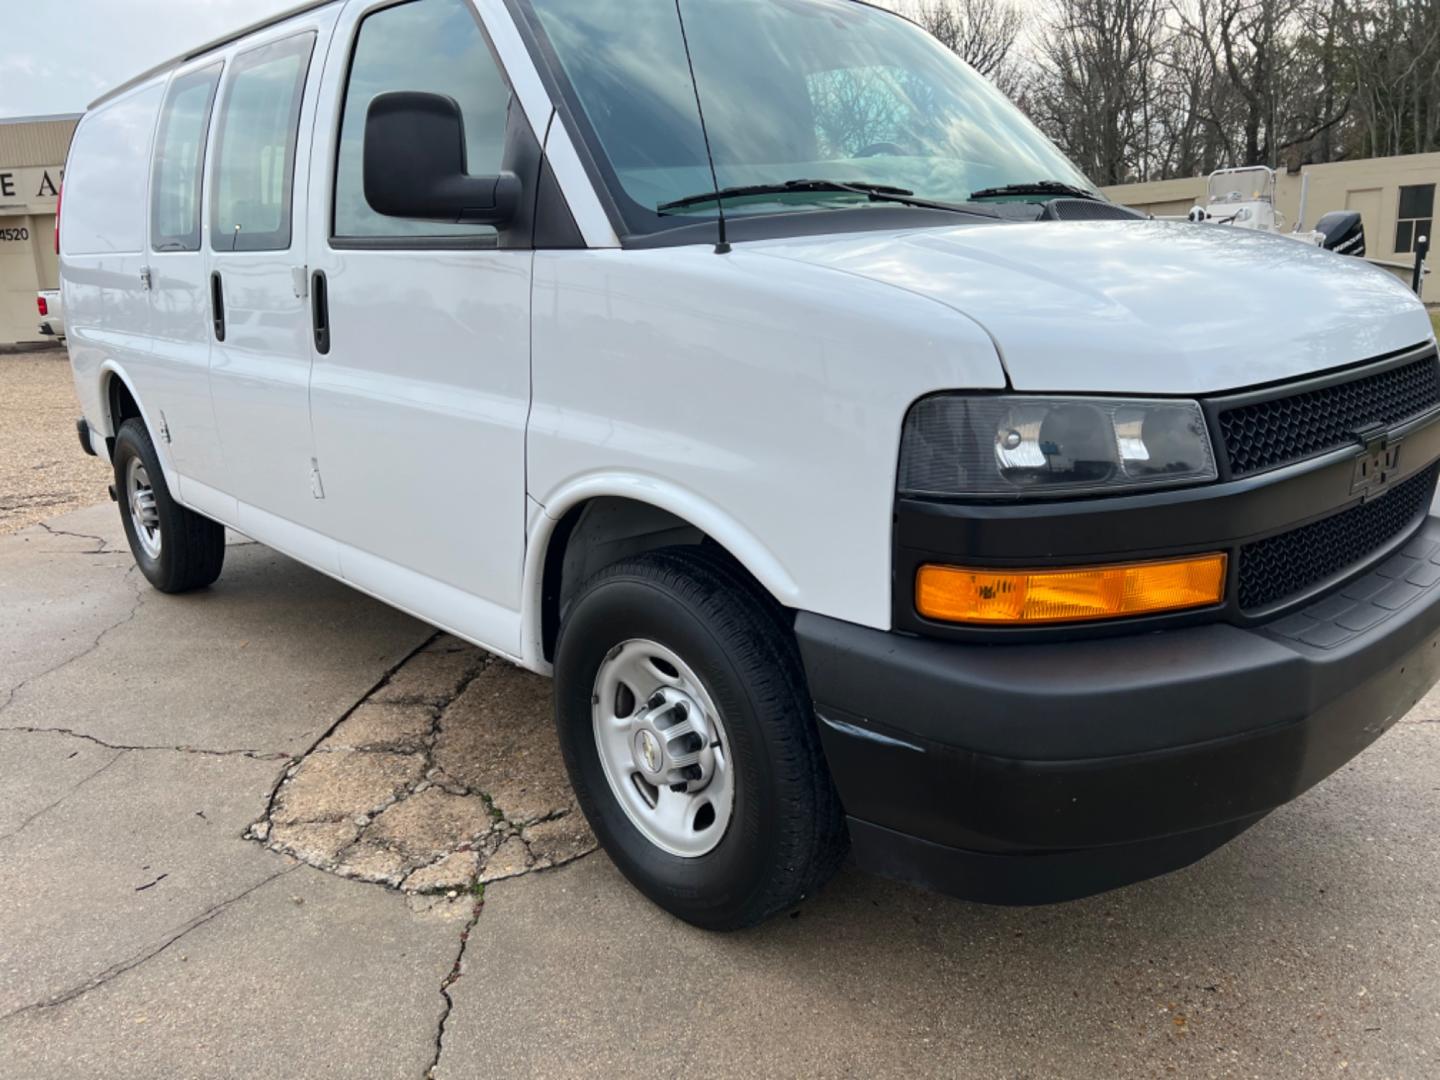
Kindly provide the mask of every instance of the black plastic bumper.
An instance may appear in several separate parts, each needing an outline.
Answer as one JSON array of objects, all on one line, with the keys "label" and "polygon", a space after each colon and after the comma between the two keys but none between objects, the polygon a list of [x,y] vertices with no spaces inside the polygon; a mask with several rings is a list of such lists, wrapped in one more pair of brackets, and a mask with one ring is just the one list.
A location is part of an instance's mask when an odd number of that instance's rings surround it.
[{"label": "black plastic bumper", "polygon": [[81,418],[76,421],[77,434],[82,449],[85,453],[91,456],[97,456],[92,443],[90,430],[87,419]]},{"label": "black plastic bumper", "polygon": [[901,636],[802,613],[796,625],[829,763],[851,822],[860,861],[889,875],[989,902],[1034,903],[1082,896],[1177,868],[1207,853],[1335,771],[1384,733],[1440,679],[1440,519],[1431,517],[1402,549],[1371,572],[1298,613],[1256,629],[1217,623],[1128,637],[1023,645],[966,644]]}]

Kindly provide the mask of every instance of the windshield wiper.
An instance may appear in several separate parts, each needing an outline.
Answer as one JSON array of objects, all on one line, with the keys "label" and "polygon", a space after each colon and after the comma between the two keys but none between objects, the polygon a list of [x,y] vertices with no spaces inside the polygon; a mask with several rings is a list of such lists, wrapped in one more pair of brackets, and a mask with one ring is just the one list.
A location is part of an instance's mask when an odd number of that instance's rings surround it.
[{"label": "windshield wiper", "polygon": [[731,187],[690,196],[658,205],[655,211],[662,214],[698,205],[740,197],[802,193],[844,192],[866,196],[873,201],[890,202],[922,208],[964,213],[988,218],[994,216],[982,210],[918,198],[913,191],[893,186],[860,182],[854,183],[820,179],[798,179],[779,183]]},{"label": "windshield wiper", "polygon": [[1047,195],[1068,196],[1096,201],[1105,201],[1090,190],[1059,181],[1043,180],[1026,183],[1020,183],[982,189],[972,192],[969,198],[976,199],[1011,196],[1038,195]]}]

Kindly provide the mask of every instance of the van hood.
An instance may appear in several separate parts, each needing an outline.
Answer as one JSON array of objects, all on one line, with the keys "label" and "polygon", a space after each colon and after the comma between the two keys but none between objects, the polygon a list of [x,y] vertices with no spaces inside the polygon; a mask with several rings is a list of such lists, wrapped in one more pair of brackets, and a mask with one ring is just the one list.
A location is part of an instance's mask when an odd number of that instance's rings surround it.
[{"label": "van hood", "polygon": [[1423,306],[1403,284],[1382,269],[1284,237],[1222,226],[1136,220],[1131,222],[980,224],[947,228],[766,241],[745,245],[745,249],[856,275],[931,298],[970,317],[990,333],[1014,388],[1031,391],[1166,394],[1201,394],[1281,380],[1373,358],[1430,340],[1433,332]]}]

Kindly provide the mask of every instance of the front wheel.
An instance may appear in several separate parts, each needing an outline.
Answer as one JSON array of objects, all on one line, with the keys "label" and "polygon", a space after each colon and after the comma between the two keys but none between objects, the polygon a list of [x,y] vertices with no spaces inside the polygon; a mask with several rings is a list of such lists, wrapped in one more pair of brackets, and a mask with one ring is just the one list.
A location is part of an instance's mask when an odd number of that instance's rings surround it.
[{"label": "front wheel", "polygon": [[831,876],[847,846],[843,817],[823,758],[795,641],[778,607],[727,560],[702,548],[671,548],[624,560],[604,570],[583,587],[563,619],[555,666],[557,723],[565,760],[578,800],[599,840],[621,871],[655,903],[688,922],[714,930],[751,926],[799,901]]},{"label": "front wheel", "polygon": [[171,497],[154,444],[142,420],[131,418],[119,426],[114,447],[115,490],[127,539],[137,565],[150,583],[163,593],[180,593],[208,586],[220,576],[225,554],[224,527],[179,505]]}]

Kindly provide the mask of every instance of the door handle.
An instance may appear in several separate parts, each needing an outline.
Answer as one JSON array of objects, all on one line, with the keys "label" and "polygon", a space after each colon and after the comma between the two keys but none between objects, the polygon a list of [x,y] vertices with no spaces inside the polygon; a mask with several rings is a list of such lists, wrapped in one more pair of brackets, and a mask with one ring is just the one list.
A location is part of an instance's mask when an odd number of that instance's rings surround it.
[{"label": "door handle", "polygon": [[224,301],[222,280],[219,271],[214,271],[211,276],[211,293],[212,319],[214,334],[217,341],[224,342],[226,335]]},{"label": "door handle", "polygon": [[312,321],[315,349],[320,355],[327,355],[330,350],[330,330],[328,304],[328,283],[324,271],[313,272],[311,284]]}]

